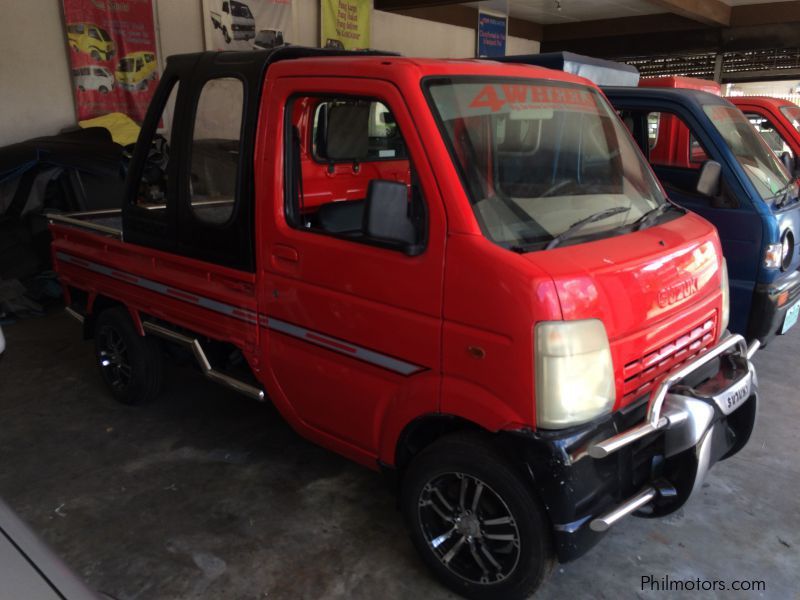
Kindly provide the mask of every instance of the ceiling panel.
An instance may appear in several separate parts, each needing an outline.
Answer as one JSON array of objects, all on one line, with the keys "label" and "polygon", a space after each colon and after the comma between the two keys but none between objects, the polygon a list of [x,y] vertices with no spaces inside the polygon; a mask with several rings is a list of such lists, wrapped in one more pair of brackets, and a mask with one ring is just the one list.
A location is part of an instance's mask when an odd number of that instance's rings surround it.
[{"label": "ceiling panel", "polygon": [[[466,4],[474,7],[503,12],[508,12],[511,16],[547,25],[565,23],[666,13],[665,9],[648,0],[507,0],[493,0],[485,2],[473,2]],[[732,6],[769,3],[777,0],[721,0]],[[507,1],[508,11],[504,10]]]}]

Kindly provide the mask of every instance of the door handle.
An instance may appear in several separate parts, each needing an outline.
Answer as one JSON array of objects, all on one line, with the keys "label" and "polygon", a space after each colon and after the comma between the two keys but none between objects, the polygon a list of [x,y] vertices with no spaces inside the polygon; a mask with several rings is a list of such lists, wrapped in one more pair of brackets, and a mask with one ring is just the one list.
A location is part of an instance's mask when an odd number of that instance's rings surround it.
[{"label": "door handle", "polygon": [[293,247],[281,244],[274,244],[272,251],[273,258],[282,261],[295,263],[299,262],[299,252]]}]

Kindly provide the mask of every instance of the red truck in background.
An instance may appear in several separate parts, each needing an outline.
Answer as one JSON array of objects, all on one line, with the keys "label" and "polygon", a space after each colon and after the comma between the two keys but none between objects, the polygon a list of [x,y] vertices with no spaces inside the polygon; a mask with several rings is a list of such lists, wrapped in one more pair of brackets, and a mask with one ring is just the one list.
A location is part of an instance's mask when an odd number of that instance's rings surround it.
[{"label": "red truck in background", "polygon": [[[669,202],[616,114],[596,87],[582,78],[545,69],[470,60],[427,60],[287,47],[267,52],[191,54],[171,57],[138,139],[120,211],[52,216],[53,256],[72,313],[95,343],[98,368],[116,398],[131,405],[156,398],[168,347],[185,347],[208,377],[258,400],[269,399],[300,435],[372,469],[396,474],[401,508],[419,555],[445,585],[468,598],[525,598],[542,582],[554,557],[566,562],[587,552],[609,527],[630,513],[658,517],[678,509],[699,489],[709,466],[740,451],[750,436],[756,414],[757,384],[750,357],[758,346],[728,332],[727,274],[714,227]],[[152,144],[160,119],[171,125],[158,146]]]},{"label": "red truck in background", "polygon": [[789,171],[796,177],[800,177],[800,106],[788,100],[776,98],[755,96],[735,96],[728,99],[744,113],[771,148],[781,159]]}]

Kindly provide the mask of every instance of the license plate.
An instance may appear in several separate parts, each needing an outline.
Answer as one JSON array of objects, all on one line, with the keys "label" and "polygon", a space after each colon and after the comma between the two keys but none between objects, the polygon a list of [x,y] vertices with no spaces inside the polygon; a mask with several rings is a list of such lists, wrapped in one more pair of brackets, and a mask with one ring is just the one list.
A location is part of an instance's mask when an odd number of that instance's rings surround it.
[{"label": "license plate", "polygon": [[785,333],[792,327],[796,324],[800,315],[800,301],[798,301],[787,310],[784,321],[781,331],[781,335]]}]

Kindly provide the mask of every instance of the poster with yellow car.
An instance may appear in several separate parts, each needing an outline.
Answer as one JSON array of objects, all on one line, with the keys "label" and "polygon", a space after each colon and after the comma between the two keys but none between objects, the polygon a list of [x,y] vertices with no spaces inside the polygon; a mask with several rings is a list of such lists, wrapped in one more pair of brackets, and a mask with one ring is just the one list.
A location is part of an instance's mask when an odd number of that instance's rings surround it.
[{"label": "poster with yellow car", "polygon": [[78,120],[85,120],[111,113],[124,113],[140,124],[144,117],[160,73],[157,54],[152,0],[63,0],[66,40],[69,48],[76,108]]}]

